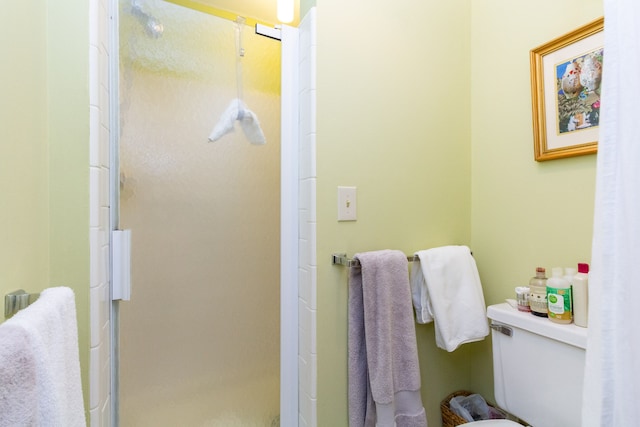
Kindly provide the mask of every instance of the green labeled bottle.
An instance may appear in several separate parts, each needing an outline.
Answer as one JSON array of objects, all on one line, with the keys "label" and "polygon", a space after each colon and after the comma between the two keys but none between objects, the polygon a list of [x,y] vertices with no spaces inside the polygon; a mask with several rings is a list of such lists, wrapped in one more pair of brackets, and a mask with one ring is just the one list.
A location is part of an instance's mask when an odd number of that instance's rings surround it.
[{"label": "green labeled bottle", "polygon": [[552,277],[547,280],[547,290],[548,312],[548,316],[550,320],[556,323],[567,324],[572,323],[572,301],[571,286],[570,282],[563,277],[563,269],[559,267],[552,269]]}]

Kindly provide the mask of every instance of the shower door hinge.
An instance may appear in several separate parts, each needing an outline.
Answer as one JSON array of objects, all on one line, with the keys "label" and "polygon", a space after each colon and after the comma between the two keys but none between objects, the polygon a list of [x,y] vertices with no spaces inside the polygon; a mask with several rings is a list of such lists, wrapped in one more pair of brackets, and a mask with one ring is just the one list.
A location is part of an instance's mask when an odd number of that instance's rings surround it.
[{"label": "shower door hinge", "polygon": [[131,294],[131,230],[113,230],[111,242],[112,246],[112,300],[122,300],[126,301],[130,300]]}]

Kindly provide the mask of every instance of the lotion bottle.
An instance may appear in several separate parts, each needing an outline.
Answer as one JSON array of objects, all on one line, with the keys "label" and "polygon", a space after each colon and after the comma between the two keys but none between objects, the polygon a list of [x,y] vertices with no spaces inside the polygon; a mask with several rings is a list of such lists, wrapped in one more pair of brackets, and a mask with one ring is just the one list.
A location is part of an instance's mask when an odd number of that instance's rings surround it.
[{"label": "lotion bottle", "polygon": [[588,327],[588,281],[589,265],[585,263],[578,263],[578,272],[573,279],[573,300],[574,304],[573,308],[574,314],[574,322],[577,326],[584,327]]}]

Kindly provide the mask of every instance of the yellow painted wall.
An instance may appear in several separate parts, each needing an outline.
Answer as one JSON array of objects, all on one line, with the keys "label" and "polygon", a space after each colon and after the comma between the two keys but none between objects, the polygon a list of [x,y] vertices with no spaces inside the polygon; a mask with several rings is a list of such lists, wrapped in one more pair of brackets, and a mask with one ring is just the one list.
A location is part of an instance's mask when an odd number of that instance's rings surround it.
[{"label": "yellow painted wall", "polygon": [[[335,251],[356,252],[390,248],[410,253],[420,249],[449,244],[470,244],[471,237],[470,56],[470,8],[468,0],[419,2],[404,0],[394,2],[392,8],[387,1],[355,1],[325,0],[317,7],[317,176],[317,246],[318,280],[317,286],[318,426],[347,426],[347,269],[330,265],[330,254]],[[439,401],[448,393],[467,385],[469,374],[468,354],[473,345],[451,354],[436,348],[432,325],[417,327],[423,383],[428,385],[422,390],[430,425],[439,425]],[[357,186],[358,221],[337,223],[337,189],[339,185]]]},{"label": "yellow painted wall", "polygon": [[0,223],[3,224],[0,241],[0,297],[17,289],[41,291],[47,285],[49,272],[48,173],[46,67],[46,1],[4,2],[0,5],[0,57],[4,58],[0,63],[0,157]]},{"label": "yellow painted wall", "polygon": [[68,286],[74,290],[76,299],[81,369],[86,410],[88,414],[89,380],[89,350],[90,346],[89,325],[89,127],[89,30],[88,26],[89,6],[85,0],[65,0],[67,1],[49,3],[47,29],[47,66],[49,173],[50,267],[49,286]]},{"label": "yellow painted wall", "polygon": [[75,292],[78,318],[80,354],[86,407],[88,396],[89,307],[88,178],[88,5],[80,0],[57,2],[52,6],[46,0],[19,2],[3,2],[0,7],[0,54],[3,60],[0,66],[0,136],[0,192],[3,198],[0,214],[3,229],[0,247],[0,290],[3,294],[20,288],[36,292],[51,286],[70,286]]},{"label": "yellow painted wall", "polygon": [[[317,135],[318,277],[318,425],[347,426],[347,271],[329,264],[329,255],[335,251],[354,252],[394,247],[409,253],[417,249],[452,243],[469,244],[473,249],[483,283],[487,305],[512,297],[513,287],[527,283],[536,266],[574,266],[579,261],[590,261],[595,171],[595,155],[540,163],[533,161],[529,59],[529,50],[602,15],[602,0],[548,0],[527,4],[496,0],[480,2],[396,2],[391,9],[387,2],[342,2],[326,0],[318,5]],[[469,388],[493,399],[490,340],[465,346],[451,355],[435,347],[432,326],[417,326],[423,382],[423,397],[430,425],[440,425],[439,401],[451,391]],[[358,222],[351,223],[336,222],[336,186],[353,185],[358,187]]]},{"label": "yellow painted wall", "polygon": [[[529,59],[530,50],[593,20],[603,14],[602,0],[542,0],[529,3],[493,0],[472,3],[471,89],[472,157],[472,240],[474,255],[479,265],[487,305],[513,297],[513,287],[527,284],[536,267],[576,267],[577,262],[590,262],[595,184],[595,155],[541,162],[534,161],[533,156]],[[472,387],[492,398],[492,374],[490,344],[488,340],[473,356],[483,362],[473,371]]]}]

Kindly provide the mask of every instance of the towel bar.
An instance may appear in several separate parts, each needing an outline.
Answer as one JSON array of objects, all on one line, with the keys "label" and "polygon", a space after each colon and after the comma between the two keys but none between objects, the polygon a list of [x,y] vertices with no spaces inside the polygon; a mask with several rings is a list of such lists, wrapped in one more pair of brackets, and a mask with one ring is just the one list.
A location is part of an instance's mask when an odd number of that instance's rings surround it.
[{"label": "towel bar", "polygon": [[[332,265],[340,265],[345,266],[348,268],[358,268],[361,266],[358,260],[348,258],[346,253],[333,253],[332,256]],[[420,260],[417,256],[413,255],[409,256],[408,254],[407,259],[410,262]]]},{"label": "towel bar", "polygon": [[18,290],[5,295],[5,320],[11,317],[14,315],[20,310],[25,308],[32,303],[39,297],[40,293],[28,293],[23,290]]},{"label": "towel bar", "polygon": [[[348,258],[346,253],[332,253],[332,265],[340,265],[345,266],[348,268],[360,268],[360,261]],[[420,258],[416,255],[407,255],[407,259],[409,262],[418,261]],[[471,252],[472,257],[474,252]]]}]

